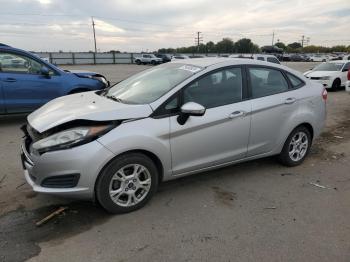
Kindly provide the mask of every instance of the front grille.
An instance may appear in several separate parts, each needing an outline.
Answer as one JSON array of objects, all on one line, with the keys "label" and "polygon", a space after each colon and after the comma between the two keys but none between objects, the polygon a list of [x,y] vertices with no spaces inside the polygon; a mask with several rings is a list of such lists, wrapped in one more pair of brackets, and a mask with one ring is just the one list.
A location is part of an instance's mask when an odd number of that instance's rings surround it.
[{"label": "front grille", "polygon": [[42,187],[53,188],[71,188],[75,187],[78,183],[80,176],[80,174],[70,174],[68,175],[54,176],[46,178],[42,181],[41,185]]}]

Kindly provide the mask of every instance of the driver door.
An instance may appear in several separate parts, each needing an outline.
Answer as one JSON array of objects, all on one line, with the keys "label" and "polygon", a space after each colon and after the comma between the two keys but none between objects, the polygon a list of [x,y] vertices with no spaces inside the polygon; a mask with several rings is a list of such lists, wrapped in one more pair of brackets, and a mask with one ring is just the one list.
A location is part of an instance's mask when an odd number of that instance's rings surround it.
[{"label": "driver door", "polygon": [[[52,72],[47,76],[41,74],[41,68],[45,65],[36,60],[26,56],[8,52],[9,53],[0,53],[0,61],[2,65],[2,69],[0,72],[0,81],[2,86],[4,99],[4,106],[6,109],[7,113],[16,113],[29,112],[34,110],[50,100],[61,95],[62,89],[62,84],[60,80],[60,76]],[[5,56],[6,60],[1,61]]]},{"label": "driver door", "polygon": [[249,136],[251,103],[250,101],[244,101],[244,86],[242,76],[242,69],[239,67],[227,68],[210,73],[193,82],[182,90],[180,100],[184,104],[188,102],[195,102],[205,107],[207,112],[202,116],[190,116],[183,125],[179,124],[177,115],[170,117],[170,141],[172,157],[172,167],[174,175],[184,174],[193,171],[227,163],[244,158],[246,156]]}]

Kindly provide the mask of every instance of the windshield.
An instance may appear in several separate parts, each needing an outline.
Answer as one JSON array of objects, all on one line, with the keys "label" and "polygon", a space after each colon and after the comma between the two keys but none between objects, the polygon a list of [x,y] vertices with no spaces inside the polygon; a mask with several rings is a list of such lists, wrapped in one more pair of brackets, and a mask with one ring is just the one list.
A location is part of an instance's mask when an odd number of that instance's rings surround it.
[{"label": "windshield", "polygon": [[314,68],[313,71],[340,71],[344,64],[345,63],[323,63],[319,65]]},{"label": "windshield", "polygon": [[133,76],[132,76],[110,88],[106,94],[106,96],[124,103],[139,104],[148,104],[155,101],[181,82],[203,69],[200,67],[176,63],[167,63],[141,72]]}]

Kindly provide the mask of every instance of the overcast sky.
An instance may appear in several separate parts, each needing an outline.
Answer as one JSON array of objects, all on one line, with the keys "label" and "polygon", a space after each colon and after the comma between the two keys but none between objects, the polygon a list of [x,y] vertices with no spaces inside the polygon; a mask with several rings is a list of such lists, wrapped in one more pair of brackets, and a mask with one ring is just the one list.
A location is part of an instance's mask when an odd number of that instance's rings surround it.
[{"label": "overcast sky", "polygon": [[195,32],[201,30],[204,42],[220,40],[224,37],[230,37],[235,41],[243,37],[248,37],[261,46],[271,44],[273,30],[275,34],[275,41],[279,40],[286,43],[300,41],[302,36],[310,37],[310,44],[329,46],[340,44],[350,45],[350,0],[199,0],[70,0],[0,0],[0,42],[24,49],[38,51],[84,51],[93,50],[93,38],[91,22],[91,16],[94,16],[96,26],[97,46],[100,51],[116,50],[137,52],[142,51],[152,51],[162,47],[177,47],[193,45],[195,41]]}]

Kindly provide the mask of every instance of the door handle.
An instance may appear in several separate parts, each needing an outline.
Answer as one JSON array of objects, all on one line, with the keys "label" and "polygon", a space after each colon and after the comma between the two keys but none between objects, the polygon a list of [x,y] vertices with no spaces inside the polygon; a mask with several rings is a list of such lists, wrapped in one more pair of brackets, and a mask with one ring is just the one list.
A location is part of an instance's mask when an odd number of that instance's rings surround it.
[{"label": "door handle", "polygon": [[232,119],[246,115],[245,114],[245,112],[243,111],[234,111],[236,112],[231,112],[233,113],[229,114],[229,118]]},{"label": "door handle", "polygon": [[285,100],[285,104],[292,104],[296,102],[296,98],[295,98],[291,97],[293,98],[288,98]]},{"label": "door handle", "polygon": [[7,78],[2,81],[6,82],[16,82],[17,80],[13,78]]}]

